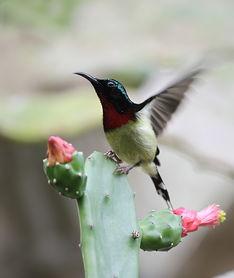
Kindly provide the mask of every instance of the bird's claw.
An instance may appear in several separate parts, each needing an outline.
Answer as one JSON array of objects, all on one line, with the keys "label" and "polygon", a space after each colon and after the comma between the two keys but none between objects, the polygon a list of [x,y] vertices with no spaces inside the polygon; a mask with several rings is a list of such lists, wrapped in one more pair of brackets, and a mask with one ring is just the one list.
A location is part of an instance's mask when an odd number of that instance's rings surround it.
[{"label": "bird's claw", "polygon": [[132,169],[132,165],[129,165],[125,166],[120,166],[116,168],[115,172],[119,174],[123,174],[128,175],[129,171]]},{"label": "bird's claw", "polygon": [[120,159],[119,158],[114,151],[111,150],[109,151],[104,154],[106,157],[111,159],[118,164],[122,163],[122,160]]}]

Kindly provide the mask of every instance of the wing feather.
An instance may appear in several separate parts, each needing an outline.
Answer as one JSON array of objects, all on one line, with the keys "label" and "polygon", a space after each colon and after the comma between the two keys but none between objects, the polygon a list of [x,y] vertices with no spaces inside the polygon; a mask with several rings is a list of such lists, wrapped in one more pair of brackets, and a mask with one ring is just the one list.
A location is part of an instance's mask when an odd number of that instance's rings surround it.
[{"label": "wing feather", "polygon": [[175,80],[168,85],[162,90],[158,93],[149,99],[148,104],[150,101],[151,109],[150,113],[152,125],[155,133],[158,137],[160,135],[166,126],[172,115],[177,109],[179,105],[183,99],[190,86],[202,71],[202,68],[197,68]]}]

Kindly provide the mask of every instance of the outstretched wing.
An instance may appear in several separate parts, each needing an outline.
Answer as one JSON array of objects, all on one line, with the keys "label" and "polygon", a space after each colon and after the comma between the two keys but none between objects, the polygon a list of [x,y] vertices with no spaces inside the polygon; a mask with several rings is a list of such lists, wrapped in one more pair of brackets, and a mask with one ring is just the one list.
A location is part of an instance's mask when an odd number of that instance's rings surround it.
[{"label": "outstretched wing", "polygon": [[160,92],[146,100],[145,103],[150,103],[151,107],[151,113],[150,115],[153,128],[156,135],[158,136],[161,134],[172,115],[177,109],[184,97],[186,92],[189,88],[192,83],[198,76],[203,70],[200,68],[196,68],[188,73],[173,81]]}]

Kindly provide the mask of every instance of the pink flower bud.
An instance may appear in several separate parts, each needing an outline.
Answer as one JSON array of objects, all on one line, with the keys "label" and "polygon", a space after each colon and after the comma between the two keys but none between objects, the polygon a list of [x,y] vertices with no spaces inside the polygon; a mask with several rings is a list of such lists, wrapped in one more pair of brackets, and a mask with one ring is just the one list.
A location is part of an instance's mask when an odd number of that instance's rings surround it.
[{"label": "pink flower bud", "polygon": [[48,140],[48,149],[47,153],[48,163],[51,167],[52,166],[56,164],[56,162],[60,163],[64,163],[69,162],[72,160],[72,155],[75,151],[75,149],[72,145],[61,138],[57,136],[50,136]]},{"label": "pink flower bud", "polygon": [[224,211],[220,210],[218,205],[213,204],[202,210],[198,212],[192,210],[188,210],[184,208],[179,208],[175,210],[173,210],[173,213],[182,216],[182,228],[183,226],[182,232],[182,236],[187,236],[188,232],[192,232],[197,230],[199,226],[210,226],[214,227],[225,220],[225,215],[226,215]]}]

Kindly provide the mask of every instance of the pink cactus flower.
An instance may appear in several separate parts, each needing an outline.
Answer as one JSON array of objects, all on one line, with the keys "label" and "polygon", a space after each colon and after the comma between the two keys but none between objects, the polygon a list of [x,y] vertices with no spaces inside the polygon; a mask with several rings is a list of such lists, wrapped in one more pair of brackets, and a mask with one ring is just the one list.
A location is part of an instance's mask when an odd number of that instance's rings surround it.
[{"label": "pink cactus flower", "polygon": [[57,136],[50,136],[48,140],[48,148],[47,153],[48,163],[51,167],[52,166],[56,164],[56,162],[60,163],[64,163],[69,162],[72,160],[72,155],[75,151],[75,149],[72,145],[61,138]]},{"label": "pink cactus flower", "polygon": [[184,208],[180,208],[173,210],[173,213],[181,216],[182,218],[182,227],[183,225],[182,233],[182,237],[186,236],[189,232],[192,232],[197,230],[199,226],[209,226],[214,227],[225,220],[226,213],[222,210],[220,210],[218,205],[214,204],[213,204],[198,212],[192,210],[188,210]]}]

